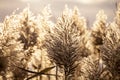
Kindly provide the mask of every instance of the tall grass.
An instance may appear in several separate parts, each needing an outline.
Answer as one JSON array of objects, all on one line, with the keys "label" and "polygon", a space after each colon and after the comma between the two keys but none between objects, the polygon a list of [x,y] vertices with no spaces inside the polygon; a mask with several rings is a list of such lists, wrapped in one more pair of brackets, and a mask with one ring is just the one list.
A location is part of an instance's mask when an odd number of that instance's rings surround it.
[{"label": "tall grass", "polygon": [[52,22],[52,20],[50,20],[51,16],[51,11],[49,7],[45,7],[43,10],[39,15],[35,16],[29,9],[30,8],[26,8],[20,13],[14,13],[9,16],[6,16],[4,20],[0,25],[0,75],[1,79],[6,80],[10,79],[11,80],[30,80],[28,79],[37,80],[119,80],[120,78],[120,49],[119,51],[120,45],[120,5],[118,5],[118,10],[117,8],[115,19],[110,23],[106,21],[107,19],[107,14],[106,16],[103,10],[99,11],[97,15],[96,16],[96,20],[92,27],[88,28],[87,23],[85,18],[81,16],[78,9],[74,8],[73,10],[66,7],[61,16],[57,19],[56,23]]}]

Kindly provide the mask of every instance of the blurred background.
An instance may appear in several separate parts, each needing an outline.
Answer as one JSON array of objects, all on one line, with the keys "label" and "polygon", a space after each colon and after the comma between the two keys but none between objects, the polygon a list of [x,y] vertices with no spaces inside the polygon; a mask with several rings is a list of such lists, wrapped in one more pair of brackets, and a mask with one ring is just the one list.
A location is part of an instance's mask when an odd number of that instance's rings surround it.
[{"label": "blurred background", "polygon": [[108,16],[108,21],[112,21],[115,15],[115,13],[114,13],[116,10],[116,2],[117,4],[120,0],[0,0],[0,22],[2,22],[4,20],[5,16],[12,14],[13,10],[14,11],[18,8],[20,9],[16,12],[21,12],[26,6],[27,8],[28,3],[30,6],[30,10],[35,14],[39,14],[42,10],[43,8],[49,4],[51,5],[52,13],[53,16],[52,17],[53,21],[56,21],[56,18],[61,15],[63,10],[64,10],[65,5],[67,4],[69,8],[73,9],[76,5],[78,7],[81,15],[85,17],[88,21],[89,22],[89,26],[93,26],[91,25],[95,20],[96,14],[97,14],[99,10],[103,9]]}]

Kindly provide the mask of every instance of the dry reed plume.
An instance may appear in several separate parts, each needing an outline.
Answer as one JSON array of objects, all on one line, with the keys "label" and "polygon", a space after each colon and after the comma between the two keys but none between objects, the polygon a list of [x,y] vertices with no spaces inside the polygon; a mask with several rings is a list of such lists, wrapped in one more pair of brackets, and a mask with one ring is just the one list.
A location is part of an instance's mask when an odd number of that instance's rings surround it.
[{"label": "dry reed plume", "polygon": [[65,7],[65,9],[60,17],[59,16],[56,23],[55,23],[50,20],[51,16],[51,11],[49,7],[44,8],[42,13],[36,16],[29,10],[29,8],[24,9],[23,12],[22,12],[18,14],[14,12],[14,13],[9,16],[6,16],[4,20],[0,25],[0,80],[55,80],[120,80],[120,3],[117,8],[115,19],[110,23],[106,21],[107,19],[107,14],[106,16],[103,10],[99,11],[96,17],[96,20],[93,26],[93,27],[88,28],[85,18],[81,16],[78,9],[74,8],[73,10],[68,8],[69,7]]}]

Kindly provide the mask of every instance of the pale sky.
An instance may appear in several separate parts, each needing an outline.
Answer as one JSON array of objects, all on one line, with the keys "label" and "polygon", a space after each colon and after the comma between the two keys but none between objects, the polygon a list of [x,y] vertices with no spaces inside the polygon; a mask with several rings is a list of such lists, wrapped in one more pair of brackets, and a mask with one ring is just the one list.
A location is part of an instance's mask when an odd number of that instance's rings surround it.
[{"label": "pale sky", "polygon": [[112,20],[115,15],[116,8],[115,7],[115,2],[116,2],[120,1],[120,0],[0,0],[0,22],[2,22],[5,16],[8,15],[12,14],[12,12],[18,8],[21,9],[17,12],[21,12],[23,8],[27,7],[28,2],[30,4],[30,8],[32,12],[36,14],[40,12],[43,8],[49,4],[51,5],[52,13],[52,14],[55,20],[60,14],[62,14],[63,9],[64,11],[64,6],[67,4],[69,8],[73,9],[75,5],[76,6],[79,8],[80,14],[86,18],[87,19],[88,19],[90,24],[92,24],[95,20],[96,14],[97,14],[99,10],[103,9],[108,16],[108,21],[112,21]]}]

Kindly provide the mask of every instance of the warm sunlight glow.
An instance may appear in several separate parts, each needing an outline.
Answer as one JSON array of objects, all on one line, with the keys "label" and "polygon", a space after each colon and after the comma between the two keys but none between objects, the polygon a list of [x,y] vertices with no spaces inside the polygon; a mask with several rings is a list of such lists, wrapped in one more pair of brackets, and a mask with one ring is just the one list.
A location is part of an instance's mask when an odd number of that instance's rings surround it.
[{"label": "warm sunlight glow", "polygon": [[20,0],[23,2],[33,2],[38,0]]},{"label": "warm sunlight glow", "polygon": [[23,2],[28,2],[32,0],[30,0],[20,0]]},{"label": "warm sunlight glow", "polygon": [[84,4],[91,4],[100,3],[105,1],[107,0],[77,0],[80,2]]}]

